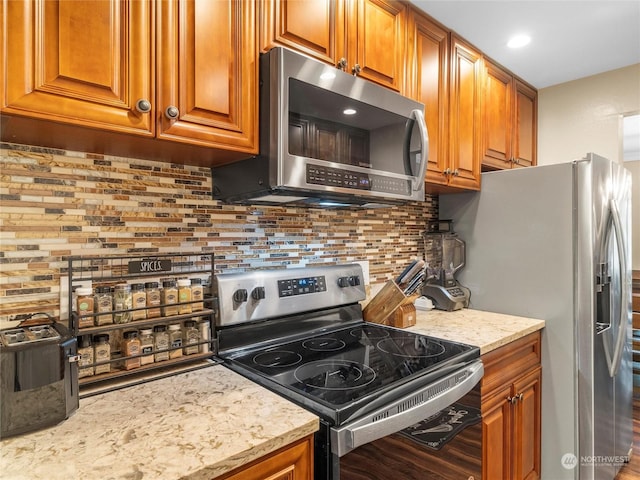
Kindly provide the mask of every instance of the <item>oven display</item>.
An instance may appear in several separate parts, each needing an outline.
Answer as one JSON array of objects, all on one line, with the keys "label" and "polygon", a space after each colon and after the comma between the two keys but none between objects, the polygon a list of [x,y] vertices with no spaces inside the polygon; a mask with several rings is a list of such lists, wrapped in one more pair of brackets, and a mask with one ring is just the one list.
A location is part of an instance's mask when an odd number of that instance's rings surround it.
[{"label": "oven display", "polygon": [[307,277],[294,279],[280,280],[278,282],[279,297],[287,297],[305,294],[322,292],[326,291],[326,284],[324,276],[317,276],[313,277]]}]

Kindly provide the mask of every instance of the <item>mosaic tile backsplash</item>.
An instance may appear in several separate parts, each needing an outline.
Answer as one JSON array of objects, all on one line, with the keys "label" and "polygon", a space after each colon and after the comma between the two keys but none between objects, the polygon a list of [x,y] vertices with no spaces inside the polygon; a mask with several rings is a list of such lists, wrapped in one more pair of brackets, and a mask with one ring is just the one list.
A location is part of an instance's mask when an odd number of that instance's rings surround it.
[{"label": "mosaic tile backsplash", "polygon": [[0,146],[0,267],[0,321],[11,319],[21,313],[46,312],[57,318],[60,314],[60,277],[66,277],[68,255],[94,255],[192,252],[214,252],[216,272],[279,267],[283,268],[368,260],[371,284],[381,283],[397,275],[410,259],[423,256],[422,233],[428,220],[437,218],[438,196],[427,196],[427,202],[380,209],[313,209],[225,205],[211,198],[212,180],[209,168],[50,149],[5,143]]}]

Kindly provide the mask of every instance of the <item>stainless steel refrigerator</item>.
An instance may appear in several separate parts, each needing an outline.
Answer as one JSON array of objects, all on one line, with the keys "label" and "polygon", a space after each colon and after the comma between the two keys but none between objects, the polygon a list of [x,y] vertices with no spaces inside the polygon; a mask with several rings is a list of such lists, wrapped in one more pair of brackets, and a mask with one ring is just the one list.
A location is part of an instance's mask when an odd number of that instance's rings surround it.
[{"label": "stainless steel refrigerator", "polygon": [[613,479],[630,451],[632,442],[631,272],[631,176],[621,165],[590,153],[582,160],[561,164],[482,173],[482,192],[440,196],[440,219],[453,219],[453,229],[466,243],[466,263],[456,278],[471,291],[470,308],[543,319],[547,322],[542,334],[542,418],[541,475],[543,480],[581,479]]}]

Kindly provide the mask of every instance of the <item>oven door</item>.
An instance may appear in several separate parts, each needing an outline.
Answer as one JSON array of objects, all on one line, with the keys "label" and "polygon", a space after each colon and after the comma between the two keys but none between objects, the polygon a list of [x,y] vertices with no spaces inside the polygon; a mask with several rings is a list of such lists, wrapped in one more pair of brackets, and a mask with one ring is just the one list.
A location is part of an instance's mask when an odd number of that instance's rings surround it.
[{"label": "oven door", "polygon": [[335,480],[387,480],[393,478],[405,480],[452,479],[480,479],[482,472],[482,430],[480,406],[480,380],[483,374],[482,361],[476,361],[463,369],[359,419],[342,426],[330,428],[328,443],[318,449],[318,457],[326,453],[326,458],[317,458],[316,478]]}]

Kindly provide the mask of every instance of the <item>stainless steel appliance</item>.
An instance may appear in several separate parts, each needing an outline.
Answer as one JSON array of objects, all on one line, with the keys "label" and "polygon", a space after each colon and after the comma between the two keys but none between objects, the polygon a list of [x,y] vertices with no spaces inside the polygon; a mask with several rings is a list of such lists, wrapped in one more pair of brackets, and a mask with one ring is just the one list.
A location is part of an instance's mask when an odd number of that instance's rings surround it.
[{"label": "stainless steel appliance", "polygon": [[428,138],[424,114],[424,105],[385,88],[295,52],[278,47],[261,56],[260,64],[260,156],[212,169],[214,198],[229,202],[259,204],[279,204],[292,203],[314,206],[357,205],[369,207],[413,201],[424,201],[424,181],[428,152]]},{"label": "stainless steel appliance", "polygon": [[[415,439],[433,429],[427,422],[434,419],[438,431],[447,430],[463,416],[475,410],[479,422],[479,381],[484,371],[477,347],[450,342],[363,321],[359,301],[365,298],[361,266],[349,264],[284,270],[268,270],[216,275],[214,285],[220,306],[217,321],[218,353],[228,367],[308,409],[320,417],[321,428],[315,439],[315,479],[349,480],[365,469],[368,479],[421,478],[435,468],[439,478],[460,478],[461,472],[479,479],[481,474],[481,424],[477,423],[455,436],[440,451],[425,445],[431,440],[420,442]],[[376,468],[371,470],[369,458],[382,448],[385,458],[375,458]],[[451,459],[457,454],[470,457],[463,467]]]},{"label": "stainless steel appliance", "polygon": [[427,229],[423,234],[425,249],[426,277],[422,287],[422,295],[431,299],[438,310],[453,311],[468,307],[470,291],[456,280],[455,275],[465,265],[465,243],[453,232],[450,221],[429,222]]},{"label": "stainless steel appliance", "polygon": [[487,173],[482,175],[482,192],[440,197],[440,216],[455,221],[456,229],[467,241],[468,262],[458,278],[472,290],[471,308],[544,319],[546,323],[542,338],[542,479],[612,479],[629,453],[632,441],[631,291],[630,252],[630,175],[622,166],[590,153],[585,159],[568,163]]},{"label": "stainless steel appliance", "polygon": [[0,330],[0,437],[4,438],[54,425],[67,418],[78,408],[78,377],[76,359],[77,349],[76,338],[60,323],[32,324]]}]

